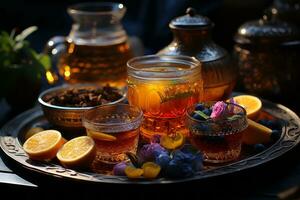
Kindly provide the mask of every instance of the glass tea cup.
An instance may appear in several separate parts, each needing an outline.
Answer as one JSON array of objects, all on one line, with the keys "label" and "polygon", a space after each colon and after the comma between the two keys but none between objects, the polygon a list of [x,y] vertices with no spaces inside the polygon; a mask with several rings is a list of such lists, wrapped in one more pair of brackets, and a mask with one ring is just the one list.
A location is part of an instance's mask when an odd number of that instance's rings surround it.
[{"label": "glass tea cup", "polygon": [[[222,163],[231,161],[235,160],[240,156],[241,150],[243,131],[248,127],[246,112],[244,108],[236,104],[226,103],[227,107],[230,111],[230,116],[224,118],[216,119],[199,120],[194,118],[195,111],[197,105],[193,105],[187,109],[187,119],[186,124],[190,131],[190,141],[192,145],[199,149],[203,153],[204,161],[211,163]],[[217,102],[203,102],[204,108],[209,108]]]},{"label": "glass tea cup", "polygon": [[93,138],[95,142],[97,151],[96,159],[93,161],[92,168],[97,171],[101,171],[103,167],[111,169],[114,165],[122,161],[126,161],[127,159],[126,152],[136,153],[138,144],[139,136],[139,128],[143,118],[143,114],[141,110],[137,107],[126,104],[115,104],[113,105],[107,105],[99,106],[89,110],[84,113],[82,119],[83,125],[86,129],[87,135]]},{"label": "glass tea cup", "polygon": [[185,135],[189,133],[185,126],[185,113],[187,108],[200,100],[203,94],[203,82],[201,76],[201,64],[196,58],[185,56],[175,56],[151,55],[133,58],[127,62],[128,80],[128,91],[127,95],[129,104],[134,105],[142,109],[144,116],[144,120],[141,126],[141,135],[143,140],[149,141],[154,134],[166,135],[166,134],[170,135],[179,132],[183,133]]}]

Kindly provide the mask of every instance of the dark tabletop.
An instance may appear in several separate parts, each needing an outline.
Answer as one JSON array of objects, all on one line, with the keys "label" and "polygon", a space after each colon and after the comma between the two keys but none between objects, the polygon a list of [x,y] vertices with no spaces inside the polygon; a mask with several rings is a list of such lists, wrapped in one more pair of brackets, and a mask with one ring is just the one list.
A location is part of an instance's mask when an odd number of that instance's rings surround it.
[{"label": "dark tabletop", "polygon": [[[200,199],[238,198],[239,199],[277,199],[278,197],[290,192],[296,191],[296,193],[289,199],[300,198],[300,191],[298,194],[297,185],[300,185],[300,147],[298,146],[280,157],[257,167],[235,173],[194,182],[166,185],[148,185],[144,186],[138,185],[123,185],[101,184],[94,184],[70,181],[55,177],[40,174],[24,168],[10,159],[1,151],[0,156],[0,187],[1,194],[6,193],[11,195],[13,191],[26,198],[38,197],[47,193],[47,197],[56,197],[59,192],[62,199],[65,194],[66,198],[70,196],[81,198],[87,198],[96,193],[105,197],[115,197],[119,198],[130,197],[141,199],[161,199],[164,194],[170,197],[178,197],[178,194],[184,194],[187,198]],[[10,110],[7,105],[2,100],[0,103],[1,112],[0,117],[1,126],[18,114],[18,112]],[[126,195],[122,192],[126,190]]]}]

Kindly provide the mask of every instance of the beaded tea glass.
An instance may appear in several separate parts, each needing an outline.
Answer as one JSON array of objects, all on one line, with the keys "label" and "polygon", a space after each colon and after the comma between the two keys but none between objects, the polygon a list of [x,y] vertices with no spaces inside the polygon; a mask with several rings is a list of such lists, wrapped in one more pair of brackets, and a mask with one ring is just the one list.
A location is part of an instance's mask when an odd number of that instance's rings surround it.
[{"label": "beaded tea glass", "polygon": [[92,170],[102,172],[106,170],[106,169],[111,170],[114,165],[119,162],[127,160],[126,152],[136,153],[138,144],[139,134],[139,128],[143,118],[143,114],[141,110],[135,106],[131,106],[127,104],[116,104],[114,105],[109,105],[99,106],[89,110],[85,112],[82,119],[83,125],[86,129],[88,136],[92,137],[95,141],[97,152],[96,158],[92,164]]},{"label": "beaded tea glass", "polygon": [[[193,114],[195,110],[196,105],[195,105],[187,109],[187,125],[190,131],[190,137],[191,143],[203,153],[204,159],[206,162],[215,163],[222,163],[231,161],[236,160],[239,156],[241,152],[242,136],[242,131],[248,127],[246,112],[244,108],[238,105],[230,103],[226,103],[232,111],[231,117],[216,119],[200,120],[193,118]],[[208,108],[212,106],[216,102],[207,102],[203,105]]]}]

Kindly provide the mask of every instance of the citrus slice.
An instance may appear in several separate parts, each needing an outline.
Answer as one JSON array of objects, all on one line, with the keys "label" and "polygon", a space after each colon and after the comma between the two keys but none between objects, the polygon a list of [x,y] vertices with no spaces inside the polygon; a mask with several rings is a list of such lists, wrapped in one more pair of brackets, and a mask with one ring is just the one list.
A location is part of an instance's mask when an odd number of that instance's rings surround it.
[{"label": "citrus slice", "polygon": [[143,175],[144,171],[143,169],[132,167],[134,166],[127,166],[125,169],[125,173],[128,178],[133,178],[131,179],[139,178]]},{"label": "citrus slice", "polygon": [[98,140],[111,141],[115,141],[117,138],[115,136],[108,134],[100,132],[87,129],[87,135],[94,139]]},{"label": "citrus slice", "polygon": [[158,165],[152,162],[147,162],[142,165],[142,169],[144,170],[143,176],[146,178],[152,179],[156,178],[159,174],[161,170],[161,167]]},{"label": "citrus slice", "polygon": [[172,135],[163,135],[160,140],[160,144],[165,148],[171,150],[176,149],[182,146],[185,142],[185,138],[183,134],[178,132],[176,134]]},{"label": "citrus slice", "polygon": [[256,122],[250,119],[248,119],[248,126],[243,132],[243,143],[250,145],[262,143],[266,143],[270,142],[271,138],[272,131],[271,129]]},{"label": "citrus slice", "polygon": [[60,132],[55,130],[46,130],[35,134],[25,141],[24,145],[23,146],[24,150],[28,155],[31,159],[40,160],[50,160],[55,157],[57,152],[65,142],[65,139],[62,137]]},{"label": "citrus slice", "polygon": [[94,140],[90,137],[86,136],[81,136],[71,140],[64,144],[62,148],[57,152],[57,157],[63,166],[70,168],[82,168],[89,167],[95,157],[96,149]]},{"label": "citrus slice", "polygon": [[44,129],[40,127],[34,127],[30,128],[26,133],[25,136],[25,140],[26,140],[35,134],[39,132],[44,131]]},{"label": "citrus slice", "polygon": [[246,110],[247,116],[247,117],[251,119],[255,119],[258,115],[262,107],[262,103],[260,99],[254,96],[248,95],[240,95],[235,97],[234,96],[234,101],[235,100],[237,104],[241,105]]}]

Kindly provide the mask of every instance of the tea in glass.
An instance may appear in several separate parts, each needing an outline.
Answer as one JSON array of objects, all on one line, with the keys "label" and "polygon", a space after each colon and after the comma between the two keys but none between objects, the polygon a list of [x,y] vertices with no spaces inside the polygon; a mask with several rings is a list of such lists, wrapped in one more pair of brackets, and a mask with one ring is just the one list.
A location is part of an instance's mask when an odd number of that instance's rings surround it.
[{"label": "tea in glass", "polygon": [[186,135],[188,131],[185,126],[185,116],[186,108],[199,101],[202,98],[203,84],[201,77],[201,66],[199,61],[193,58],[185,56],[144,56],[132,59],[128,63],[128,100],[130,104],[140,107],[144,114],[144,120],[141,126],[141,133],[144,140],[150,140],[153,135],[158,134],[162,135],[167,134],[173,134],[177,132],[180,132]]},{"label": "tea in glass", "polygon": [[116,104],[114,105],[107,105],[96,107],[85,112],[82,119],[84,127],[86,128],[87,135],[93,138],[95,142],[97,151],[96,158],[92,164],[92,167],[94,171],[100,172],[107,169],[111,170],[114,165],[120,162],[128,159],[126,154],[127,152],[136,153],[138,144],[139,136],[139,129],[143,116],[142,112],[139,108],[125,104]]},{"label": "tea in glass", "polygon": [[126,11],[126,7],[122,4],[118,3],[100,2],[101,3],[80,3],[69,7],[68,12],[74,21],[70,33],[66,38],[62,37],[55,37],[47,43],[50,53],[57,56],[59,55],[58,64],[59,73],[67,83],[94,83],[103,85],[110,84],[111,86],[122,87],[126,86],[126,79],[127,75],[126,70],[126,63],[133,55],[128,41],[128,37],[122,26],[121,20]]},{"label": "tea in glass", "polygon": [[[248,126],[246,113],[245,109],[240,106],[236,104],[228,103],[224,103],[227,109],[231,110],[225,117],[215,118],[214,119],[210,117],[211,115],[206,119],[202,119],[197,117],[198,110],[196,109],[197,105],[194,105],[187,110],[187,125],[190,131],[190,140],[191,144],[200,150],[203,154],[204,160],[211,163],[222,163],[231,161],[235,160],[240,156],[241,150],[243,132]],[[215,102],[207,102],[202,104],[204,108],[201,112],[207,113],[204,109],[209,110],[213,106]]]}]

